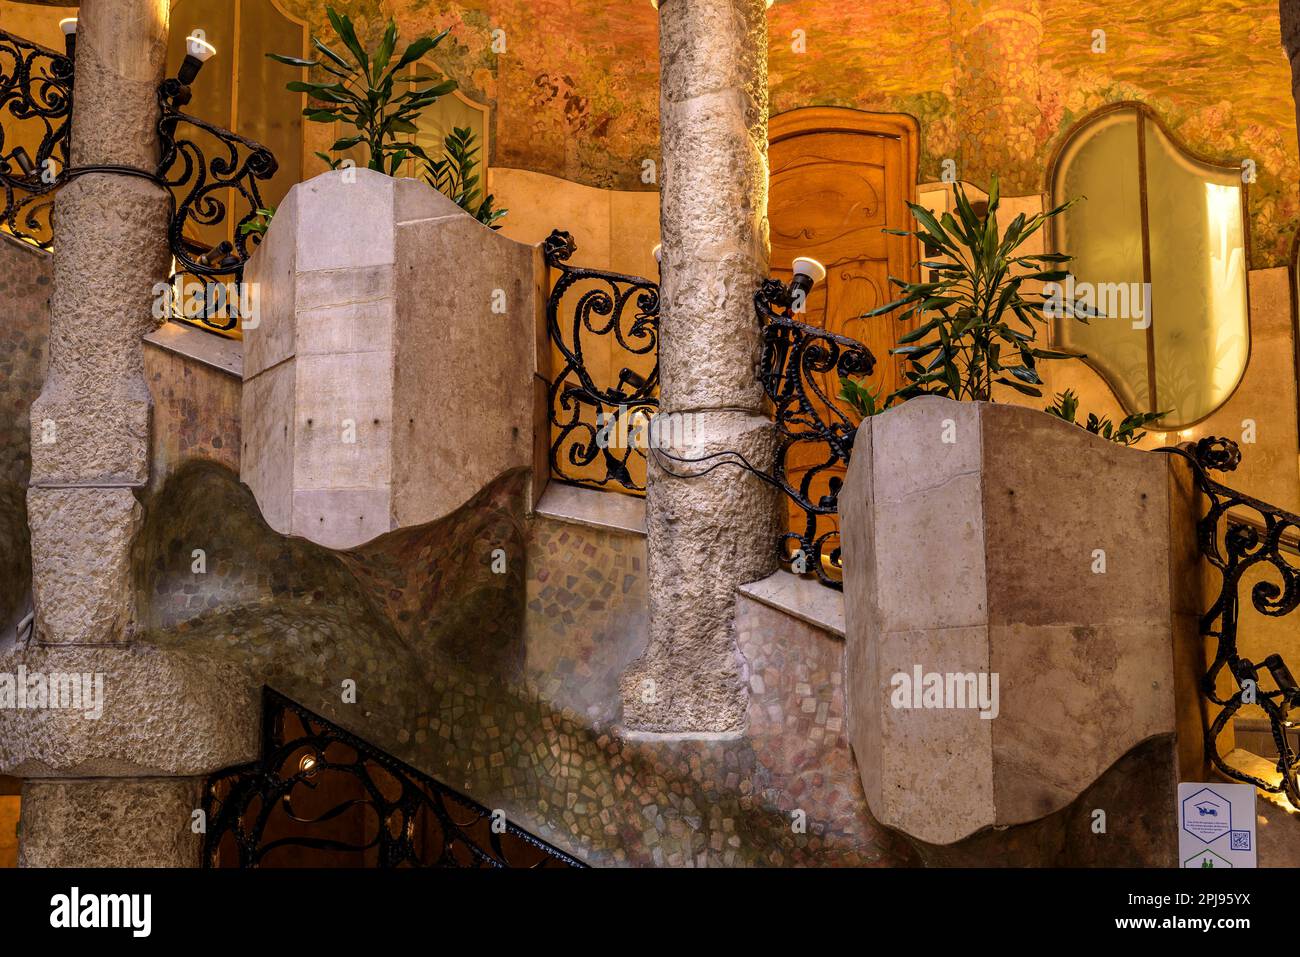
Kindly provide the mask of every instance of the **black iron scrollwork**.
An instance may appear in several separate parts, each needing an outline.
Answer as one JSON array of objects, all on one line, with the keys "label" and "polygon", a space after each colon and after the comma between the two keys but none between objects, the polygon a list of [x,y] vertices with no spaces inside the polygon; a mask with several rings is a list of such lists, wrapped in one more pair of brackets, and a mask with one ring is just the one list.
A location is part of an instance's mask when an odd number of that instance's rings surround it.
[{"label": "black iron scrollwork", "polygon": [[[261,233],[243,228],[257,221],[264,204],[259,183],[270,180],[278,170],[278,162],[268,147],[176,109],[183,88],[176,79],[169,79],[158,89],[161,114],[158,127],[162,151],[157,177],[172,191],[174,206],[169,228],[169,244],[176,263],[172,282],[189,275],[210,286],[242,281],[243,267],[261,240]],[[185,309],[184,318],[197,319],[216,330],[229,331],[238,324],[239,311],[224,296],[204,297],[200,309]],[[229,222],[238,211],[240,217],[233,225],[233,237],[210,243],[202,238],[203,231]],[[178,305],[194,300],[181,296]],[[200,140],[213,148],[206,152]]]},{"label": "black iron scrollwork", "polygon": [[[551,342],[563,358],[562,368],[553,376],[549,392],[549,415],[552,441],[550,457],[553,477],[566,482],[594,488],[616,487],[644,495],[649,421],[658,410],[659,285],[641,277],[569,266],[568,261],[577,248],[570,234],[555,230],[543,244],[547,266],[560,271],[547,303],[547,324]],[[590,362],[593,352],[608,353],[599,362]]]},{"label": "black iron scrollwork", "polygon": [[[842,565],[838,521],[838,495],[842,482],[837,472],[850,461],[857,425],[839,408],[823,383],[832,380],[837,388],[839,376],[856,377],[872,374],[876,360],[867,347],[858,341],[796,320],[789,287],[777,279],[768,279],[755,295],[755,306],[762,333],[759,374],[766,396],[773,406],[779,441],[772,473],[774,482],[805,515],[804,528],[783,534],[777,545],[782,561],[796,570],[814,570],[819,581],[832,588],[842,589]],[[811,449],[811,462],[795,486],[787,473],[793,452]]]},{"label": "black iron scrollwork", "polygon": [[[1271,618],[1285,616],[1300,606],[1300,570],[1283,552],[1295,552],[1300,529],[1300,516],[1236,491],[1210,477],[1208,471],[1233,471],[1242,459],[1239,447],[1229,439],[1212,437],[1167,450],[1185,457],[1191,464],[1196,483],[1209,502],[1208,510],[1198,523],[1198,541],[1202,555],[1221,575],[1219,594],[1201,619],[1201,634],[1217,641],[1214,659],[1202,679],[1202,693],[1209,702],[1220,708],[1206,732],[1205,757],[1223,774],[1271,793],[1285,793],[1293,805],[1300,807],[1296,757],[1286,731],[1295,724],[1290,712],[1300,704],[1300,689],[1280,655],[1275,653],[1256,663],[1239,655],[1238,638],[1243,582],[1247,577],[1257,579],[1249,589],[1249,601],[1256,611]],[[1219,752],[1218,738],[1234,715],[1253,700],[1267,715],[1278,754],[1277,770],[1282,778],[1275,784],[1231,766]],[[1226,698],[1219,691],[1219,679],[1225,668],[1239,687]],[[1264,691],[1261,680],[1265,671],[1275,688]]]},{"label": "black iron scrollwork", "polygon": [[46,249],[51,249],[53,195],[69,162],[69,129],[72,105],[73,62],[65,56],[0,29],[0,112],[19,122],[7,125],[0,123],[0,184],[4,191],[4,207],[0,227],[17,238]]},{"label": "black iron scrollwork", "polygon": [[202,806],[208,823],[203,858],[205,867],[347,864],[361,867],[580,868],[586,865],[508,821],[494,820],[492,811],[374,747],[267,687],[264,691],[262,755],[259,761],[218,772],[206,781]]}]

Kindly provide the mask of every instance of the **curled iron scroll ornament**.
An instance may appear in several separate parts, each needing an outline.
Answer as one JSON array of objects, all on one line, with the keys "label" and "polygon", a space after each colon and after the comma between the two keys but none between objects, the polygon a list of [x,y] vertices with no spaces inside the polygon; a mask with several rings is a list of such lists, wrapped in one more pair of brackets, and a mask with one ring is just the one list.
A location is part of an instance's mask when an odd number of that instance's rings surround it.
[{"label": "curled iron scroll ornament", "polygon": [[[1202,678],[1201,690],[1207,701],[1219,708],[1205,734],[1205,754],[1214,767],[1229,777],[1272,793],[1285,793],[1293,805],[1300,807],[1296,757],[1287,732],[1295,722],[1290,713],[1300,704],[1300,689],[1280,654],[1274,653],[1257,663],[1239,655],[1238,638],[1245,578],[1263,576],[1249,587],[1249,602],[1257,612],[1270,617],[1286,616],[1300,606],[1300,568],[1286,557],[1300,535],[1300,516],[1238,492],[1210,477],[1209,471],[1233,471],[1241,461],[1240,448],[1230,439],[1211,437],[1166,450],[1189,460],[1197,486],[1208,501],[1208,509],[1198,523],[1198,543],[1202,556],[1219,572],[1220,590],[1200,622],[1201,635],[1216,640],[1215,657]],[[1279,783],[1275,784],[1231,766],[1219,752],[1218,737],[1250,698],[1266,713],[1278,755]],[[1232,694],[1225,696],[1219,692],[1219,680],[1225,669],[1238,686]],[[1270,691],[1263,688],[1264,672],[1274,686]]]},{"label": "curled iron scroll ornament", "polygon": [[[0,115],[18,121],[7,128],[0,121],[0,184],[4,192],[4,207],[0,227],[17,238],[48,250],[51,246],[53,193],[63,181],[62,174],[69,164],[69,134],[72,105],[73,63],[68,57],[0,29]],[[26,147],[37,142],[35,156]],[[17,141],[21,131],[26,144]]]},{"label": "curled iron scroll ornament", "polygon": [[[169,226],[169,243],[175,263],[172,282],[189,275],[211,286],[220,281],[242,283],[244,266],[261,239],[260,233],[243,229],[257,220],[264,205],[260,184],[271,179],[278,171],[278,162],[268,147],[176,109],[176,103],[184,100],[181,83],[171,78],[161,85],[158,95],[161,111],[158,128],[162,149],[157,177],[173,194],[173,211]],[[236,328],[239,318],[238,310],[230,308],[225,295],[216,299],[205,297],[206,308],[184,316],[224,332]],[[233,237],[211,245],[198,238],[197,231],[233,220]]]},{"label": "curled iron scroll ornament", "polygon": [[[470,799],[396,759],[267,687],[263,695],[262,755],[259,761],[218,772],[207,780],[202,802],[207,825],[203,858],[205,868],[233,862],[244,869],[275,864],[276,852],[290,849],[299,854],[323,853],[330,864],[350,855],[375,867],[580,868],[586,865]],[[338,838],[337,825],[349,818],[363,822],[363,834],[349,841]],[[334,804],[306,811],[317,795],[332,793]]]},{"label": "curled iron scroll ornament", "polygon": [[[550,341],[563,358],[562,366],[552,378],[547,401],[552,440],[550,458],[552,476],[565,482],[595,488],[618,487],[637,494],[645,494],[645,426],[658,410],[659,286],[653,281],[640,277],[568,265],[577,247],[569,233],[554,230],[542,245],[547,266],[559,272],[547,302],[547,325]],[[589,361],[591,350],[614,348],[610,375],[603,378]]]},{"label": "curled iron scroll ornament", "polygon": [[[790,288],[777,279],[766,280],[755,295],[755,306],[762,333],[759,375],[765,394],[773,406],[779,441],[771,477],[805,515],[804,529],[784,533],[777,546],[782,563],[798,566],[799,558],[826,585],[842,590],[840,536],[836,520],[841,479],[831,473],[850,462],[857,426],[837,405],[821,383],[825,376],[859,377],[871,374],[877,360],[862,342],[799,321],[793,312]],[[795,486],[787,473],[792,452],[797,448],[815,448],[817,457]],[[818,495],[814,489],[822,478],[826,477],[826,493]]]}]

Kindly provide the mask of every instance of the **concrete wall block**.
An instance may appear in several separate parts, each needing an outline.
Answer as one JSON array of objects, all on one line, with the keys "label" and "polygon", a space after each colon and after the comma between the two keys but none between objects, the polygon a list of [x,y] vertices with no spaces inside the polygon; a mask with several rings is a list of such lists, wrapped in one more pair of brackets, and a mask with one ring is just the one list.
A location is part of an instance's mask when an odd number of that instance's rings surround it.
[{"label": "concrete wall block", "polygon": [[302,356],[294,360],[296,381],[295,411],[294,489],[373,489],[387,486],[391,480],[393,379],[393,356],[385,351]]},{"label": "concrete wall block", "polygon": [[[397,312],[395,333],[393,487],[394,526],[418,525],[445,516],[506,470],[531,467],[533,455],[533,384],[539,260],[534,249],[506,238],[464,215],[409,223],[398,226]],[[429,263],[463,263],[465,268],[429,269]]]},{"label": "concrete wall block", "polygon": [[298,291],[296,260],[298,225],[298,191],[292,189],[278,207],[270,227],[245,266],[244,282],[254,288],[259,312],[255,329],[245,326],[243,336],[244,356],[243,375],[249,382],[266,370],[292,357],[296,348],[296,328],[295,319]]},{"label": "concrete wall block", "polygon": [[293,497],[292,533],[326,547],[343,550],[357,547],[392,530],[392,501],[390,487],[386,486],[372,489],[294,489]]},{"label": "concrete wall block", "polygon": [[[921,397],[874,418],[863,427],[840,499],[845,568],[846,678],[850,735],[871,807],[882,822],[932,844],[951,844],[987,827],[1019,824],[1043,818],[1069,805],[1128,751],[1175,728],[1171,568],[1186,564],[1185,543],[1193,509],[1170,509],[1170,458],[1121,447],[1033,409]],[[897,674],[914,678],[920,675],[987,675],[985,689],[997,678],[994,718],[982,718],[980,707],[949,700],[917,709],[893,701]],[[1103,572],[1093,549],[1105,551]]]},{"label": "concrete wall block", "polygon": [[[357,271],[362,274],[334,272],[303,274],[301,285],[316,284],[313,295],[333,304],[310,307],[300,299],[297,316],[298,334],[297,357],[373,353],[391,353],[395,304],[391,294],[392,271],[385,266],[381,275],[370,276],[371,270]],[[368,286],[370,296],[382,292],[379,298],[355,299],[348,295],[355,286]],[[324,291],[321,285],[341,288]],[[357,294],[365,294],[364,289],[356,289]]]},{"label": "concrete wall block", "polygon": [[535,442],[534,385],[538,317],[546,289],[544,265],[536,248],[515,242],[483,226],[441,194],[419,181],[390,178],[369,170],[334,171],[294,187],[249,266],[250,279],[262,283],[263,317],[245,369],[243,412],[246,431],[240,470],[272,527],[333,548],[351,548],[389,531],[433,521],[448,515],[506,470],[532,468]]},{"label": "concrete wall block", "polygon": [[[935,843],[945,843],[965,836],[995,820],[995,798],[996,780],[992,746],[995,721],[983,719],[975,708],[957,711],[893,706],[893,676],[900,674],[913,678],[918,664],[924,673],[969,673],[989,670],[989,639],[987,626],[882,632],[877,639],[877,705],[867,701],[866,707],[877,707],[881,716],[879,749],[881,820],[909,834],[926,835]],[[848,684],[849,695],[871,691],[856,684]],[[919,690],[913,680],[908,690],[915,696]],[[940,793],[954,796],[952,800],[935,799]]]},{"label": "concrete wall block", "polygon": [[296,370],[293,362],[277,365],[244,382],[241,397],[241,416],[242,441],[240,461],[240,477],[254,492],[266,522],[280,534],[290,534],[291,528],[295,444],[297,432],[294,421]]},{"label": "concrete wall block", "polygon": [[298,210],[296,226],[296,268],[299,273],[335,269],[352,269],[391,264],[395,261],[395,211],[394,196],[397,180],[372,170],[356,168],[325,173],[297,185],[292,191],[298,193]]},{"label": "concrete wall block", "polygon": [[989,618],[994,624],[1095,625],[1144,623],[1154,630],[1168,626],[1170,610],[1170,541],[1167,458],[1153,454],[1118,454],[1122,449],[1032,408],[998,406],[995,419],[982,431],[987,562],[1008,585],[989,590]]}]

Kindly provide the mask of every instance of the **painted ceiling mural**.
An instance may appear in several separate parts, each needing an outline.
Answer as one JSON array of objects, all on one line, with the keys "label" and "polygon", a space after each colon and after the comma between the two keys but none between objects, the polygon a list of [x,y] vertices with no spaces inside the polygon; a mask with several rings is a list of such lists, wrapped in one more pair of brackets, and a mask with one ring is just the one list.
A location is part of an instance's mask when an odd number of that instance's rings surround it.
[{"label": "painted ceiling mural", "polygon": [[[1043,190],[1047,164],[1065,132],[1083,116],[1106,103],[1135,99],[1152,107],[1191,150],[1220,161],[1254,160],[1258,178],[1251,188],[1253,266],[1284,264],[1300,209],[1296,186],[1300,175],[1289,67],[1280,45],[1277,0],[906,0],[778,0],[769,13],[771,35],[770,79],[774,112],[817,104],[913,114],[922,124],[921,179],[937,180],[944,159],[952,159],[961,178],[983,185],[996,170],[1010,194]],[[451,37],[432,57],[473,97],[493,107],[493,165],[532,169],[595,186],[642,190],[642,160],[657,157],[657,14],[648,0],[335,0],[373,42],[390,14],[397,17],[404,35],[451,28]],[[283,6],[328,35],[320,0],[280,0]],[[505,53],[493,53],[493,29],[504,29]],[[1094,52],[1099,35],[1104,30],[1106,52]]]}]

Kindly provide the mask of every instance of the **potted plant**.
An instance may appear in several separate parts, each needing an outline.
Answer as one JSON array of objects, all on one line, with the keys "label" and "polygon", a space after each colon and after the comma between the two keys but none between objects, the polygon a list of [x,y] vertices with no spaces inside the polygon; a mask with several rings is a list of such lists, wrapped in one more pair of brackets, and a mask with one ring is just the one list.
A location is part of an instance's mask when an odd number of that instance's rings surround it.
[{"label": "potted plant", "polygon": [[[366,51],[350,18],[327,6],[326,14],[343,51],[335,50],[314,35],[311,42],[319,55],[315,60],[271,53],[270,58],[290,66],[324,71],[328,81],[296,80],[286,84],[289,91],[305,93],[315,102],[302,111],[309,121],[349,126],[356,131],[336,140],[329,151],[336,154],[359,148],[364,149],[368,168],[394,176],[404,162],[413,157],[424,165],[427,181],[492,229],[507,211],[494,209],[494,196],[480,197],[474,168],[478,162],[472,132],[458,129],[444,141],[445,155],[434,160],[414,138],[419,131],[417,122],[422,112],[458,87],[455,80],[433,71],[406,72],[440,44],[450,31],[416,38],[396,57],[399,33],[395,19],[390,19],[375,51]],[[335,170],[342,164],[345,157],[315,154]]]},{"label": "potted plant", "polygon": [[[1024,284],[1064,279],[1064,253],[1024,253],[1025,242],[1068,206],[998,224],[999,190],[994,179],[987,213],[978,213],[958,186],[955,212],[938,216],[913,204],[917,238],[944,257],[922,263],[931,278],[915,283],[894,279],[901,297],[873,312],[920,320],[893,352],[906,358],[903,386],[885,397],[846,379],[843,396],[863,417],[839,502],[844,559],[848,733],[875,818],[930,846],[952,844],[985,829],[1037,821],[1069,805],[1121,757],[1142,742],[1157,739],[1171,761],[1174,724],[1172,649],[1175,632],[1173,502],[1166,458],[1127,449],[1154,414],[1130,417],[1117,426],[1095,415],[1079,426],[1077,396],[1063,392],[1048,411],[993,401],[995,384],[1035,398],[1043,394],[1039,363],[1073,356],[1037,343],[1046,319]],[[943,780],[938,790],[916,784]]]}]

